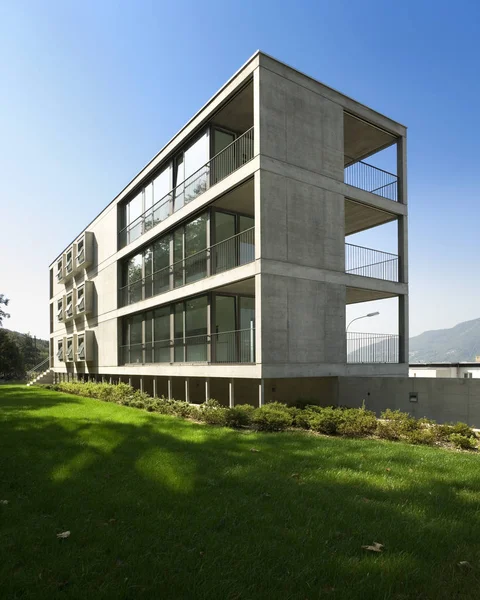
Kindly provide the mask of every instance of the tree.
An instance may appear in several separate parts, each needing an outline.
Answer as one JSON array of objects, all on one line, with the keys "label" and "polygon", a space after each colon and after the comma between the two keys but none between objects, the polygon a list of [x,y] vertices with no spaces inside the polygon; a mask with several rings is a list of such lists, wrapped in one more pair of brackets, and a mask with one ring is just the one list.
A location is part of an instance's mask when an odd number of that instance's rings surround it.
[{"label": "tree", "polygon": [[32,368],[38,364],[39,360],[39,353],[36,346],[36,337],[35,341],[29,333],[25,333],[20,343],[20,350],[23,356],[24,365],[27,370]]},{"label": "tree", "polygon": [[19,348],[8,331],[4,329],[0,329],[0,378],[7,379],[23,378],[25,369],[24,368],[23,358]]},{"label": "tree", "polygon": [[7,306],[9,302],[9,298],[8,300],[4,295],[5,294],[0,294],[0,328],[3,324],[3,319],[5,318],[9,318],[10,314],[6,313],[2,308],[2,305]]}]

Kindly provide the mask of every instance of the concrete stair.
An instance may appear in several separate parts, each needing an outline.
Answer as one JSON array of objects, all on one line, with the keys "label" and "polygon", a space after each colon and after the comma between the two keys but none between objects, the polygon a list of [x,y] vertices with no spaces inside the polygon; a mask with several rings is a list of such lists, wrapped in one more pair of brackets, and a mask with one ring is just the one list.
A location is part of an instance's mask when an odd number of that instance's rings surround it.
[{"label": "concrete stair", "polygon": [[38,384],[46,384],[53,383],[54,378],[53,375],[53,370],[49,368],[49,369],[46,370],[40,373],[32,380],[28,383],[27,382],[27,386],[32,386]]}]

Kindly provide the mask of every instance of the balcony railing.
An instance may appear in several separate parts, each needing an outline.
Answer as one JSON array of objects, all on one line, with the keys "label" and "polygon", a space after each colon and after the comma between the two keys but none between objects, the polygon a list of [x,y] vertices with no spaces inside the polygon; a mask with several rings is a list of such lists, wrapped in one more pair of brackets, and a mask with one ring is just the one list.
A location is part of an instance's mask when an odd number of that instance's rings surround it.
[{"label": "balcony railing", "polygon": [[355,245],[346,243],[345,246],[345,253],[346,273],[390,281],[398,282],[398,256],[393,254]]},{"label": "balcony railing", "polygon": [[399,336],[395,334],[361,333],[352,332],[347,332],[347,363],[399,363]]},{"label": "balcony railing", "polygon": [[209,188],[222,180],[248,162],[253,159],[254,149],[254,128],[252,127],[212,158],[198,170],[177,186],[135,220],[119,232],[119,245],[122,249],[178,210],[199,196]]},{"label": "balcony railing", "polygon": [[157,271],[146,277],[120,288],[120,305],[125,306],[152,297],[170,290],[237,267],[255,261],[255,228],[253,227],[234,236],[196,253],[184,259]]},{"label": "balcony railing", "polygon": [[120,346],[119,351],[120,364],[182,363],[191,363],[198,362],[202,363],[223,364],[255,363],[255,330],[253,326],[247,329],[170,339],[152,342],[147,344],[142,343]]},{"label": "balcony railing", "polygon": [[362,161],[358,161],[344,169],[344,182],[347,184],[383,197],[393,201],[398,201],[398,176],[368,164]]}]

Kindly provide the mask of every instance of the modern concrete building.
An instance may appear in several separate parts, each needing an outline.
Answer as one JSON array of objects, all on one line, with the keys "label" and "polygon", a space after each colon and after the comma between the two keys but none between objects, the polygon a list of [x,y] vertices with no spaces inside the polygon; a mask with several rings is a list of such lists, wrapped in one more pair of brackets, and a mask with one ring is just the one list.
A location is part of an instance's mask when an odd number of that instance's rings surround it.
[{"label": "modern concrete building", "polygon": [[[214,96],[50,265],[50,320],[51,368],[56,378],[84,377],[128,382],[149,392],[199,402],[210,396],[224,403],[283,401],[303,397],[328,397],[338,376],[408,376],[408,306],[406,152],[406,127],[258,51]],[[398,298],[398,335],[345,333],[346,305],[386,298]],[[348,244],[348,236],[390,222],[397,223],[398,252],[394,254]],[[364,161],[390,146],[396,149],[396,172],[389,173]]]}]

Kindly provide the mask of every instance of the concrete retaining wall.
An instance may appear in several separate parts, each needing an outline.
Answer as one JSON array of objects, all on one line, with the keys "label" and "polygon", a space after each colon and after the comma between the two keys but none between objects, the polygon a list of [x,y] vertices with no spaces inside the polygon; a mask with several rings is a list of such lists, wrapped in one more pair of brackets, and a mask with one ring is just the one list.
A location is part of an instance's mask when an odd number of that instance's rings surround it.
[{"label": "concrete retaining wall", "polygon": [[338,404],[351,407],[360,407],[364,400],[367,409],[373,410],[378,414],[387,408],[396,409],[408,412],[417,418],[422,417],[433,419],[440,423],[462,421],[474,427],[480,427],[480,381],[472,379],[438,379],[417,377],[413,378],[346,377],[338,379]]}]

